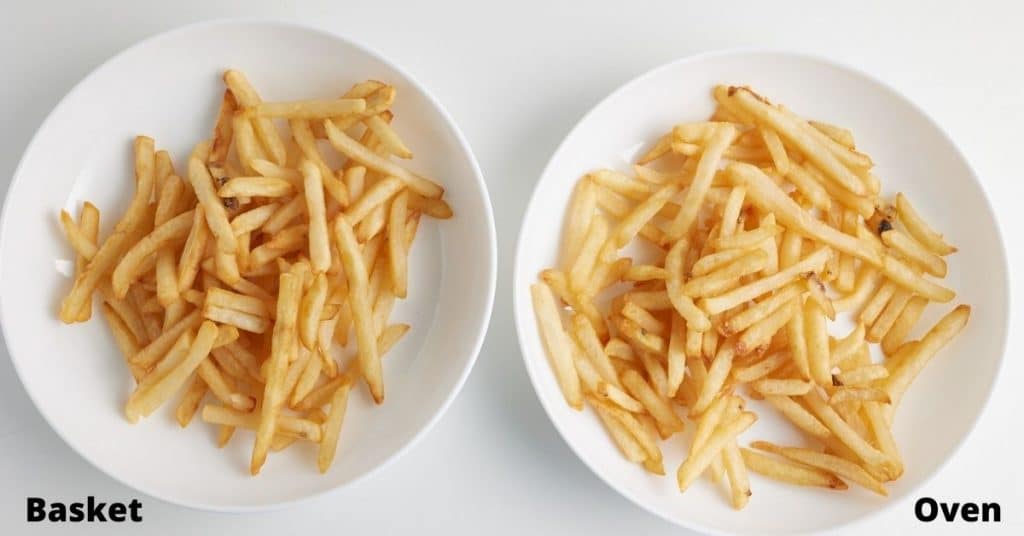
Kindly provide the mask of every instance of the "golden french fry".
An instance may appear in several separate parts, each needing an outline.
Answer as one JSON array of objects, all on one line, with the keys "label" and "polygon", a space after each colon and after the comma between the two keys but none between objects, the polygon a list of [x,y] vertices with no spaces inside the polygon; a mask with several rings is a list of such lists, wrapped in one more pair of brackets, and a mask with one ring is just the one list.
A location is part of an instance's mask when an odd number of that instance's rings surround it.
[{"label": "golden french fry", "polygon": [[680,210],[668,229],[667,236],[670,240],[678,240],[687,234],[696,219],[698,211],[702,205],[723,154],[737,134],[735,128],[730,124],[722,124],[710,137],[700,157],[694,177],[687,191]]},{"label": "golden french fry", "polygon": [[942,347],[949,343],[966,325],[969,319],[971,311],[970,305],[959,305],[941,319],[900,359],[897,367],[891,371],[883,386],[890,396],[891,404],[887,410],[887,417],[891,423],[894,408],[898,405],[907,389],[920,372]]},{"label": "golden french fry", "polygon": [[630,461],[637,463],[641,463],[647,460],[647,454],[644,449],[629,430],[603,406],[598,404],[593,404],[595,411],[624,456]]},{"label": "golden french fry", "polygon": [[153,384],[141,383],[134,393],[130,396],[125,408],[125,414],[129,422],[135,423],[141,418],[149,415],[165,402],[184,385],[190,375],[208,355],[217,336],[217,326],[211,322],[205,321],[200,327],[186,354],[179,364],[171,369]]},{"label": "golden french fry", "polygon": [[331,399],[331,407],[323,426],[323,434],[318,453],[318,468],[321,473],[325,473],[333,462],[337,449],[337,445],[344,419],[350,389],[350,385],[344,384],[337,389]]},{"label": "golden french fry", "polygon": [[926,272],[937,277],[945,277],[947,272],[947,266],[944,259],[931,251],[926,247],[909,236],[895,229],[891,229],[880,234],[883,243],[899,253],[912,262],[922,268]]},{"label": "golden french fry", "polygon": [[789,283],[798,275],[804,272],[820,270],[826,261],[832,254],[828,247],[822,247],[798,262],[771,275],[739,287],[719,296],[701,299],[700,307],[709,314],[715,314],[725,311],[742,303],[778,289]]},{"label": "golden french fry", "polygon": [[911,330],[917,322],[928,303],[927,300],[919,296],[912,296],[903,308],[899,315],[882,338],[881,345],[884,353],[889,356],[893,355],[903,342],[905,341]]},{"label": "golden french fry", "polygon": [[298,319],[298,331],[301,341],[306,348],[312,350],[316,349],[318,330],[322,312],[327,300],[328,284],[327,276],[323,273],[318,273],[315,277],[312,284],[301,300]]},{"label": "golden french fry", "polygon": [[84,308],[90,301],[93,293],[102,280],[115,266],[130,246],[131,237],[143,226],[148,204],[154,188],[155,176],[155,158],[152,138],[139,136],[134,141],[135,161],[136,190],[128,209],[115,226],[113,234],[106,239],[86,266],[85,270],[76,275],[72,289],[62,302],[59,316],[61,321],[65,323],[76,322]]},{"label": "golden french fry", "polygon": [[582,409],[582,396],[580,390],[579,380],[573,364],[570,346],[570,342],[562,328],[561,319],[550,288],[542,283],[537,283],[531,286],[534,309],[537,315],[540,331],[565,399],[570,406],[578,410]]},{"label": "golden french fry", "polygon": [[[202,408],[201,417],[206,422],[254,430],[258,431],[262,421],[257,413],[242,412],[226,407],[207,404]],[[285,414],[281,414],[276,420],[274,432],[304,439],[315,442],[321,441],[322,436],[321,425],[315,421]]]},{"label": "golden french fry", "polygon": [[677,479],[680,491],[685,491],[699,475],[710,464],[712,460],[727,444],[752,425],[757,419],[756,415],[750,412],[742,412],[732,421],[722,424],[714,431],[700,450],[691,452],[680,466],[677,472]]},{"label": "golden french fry", "polygon": [[233,253],[237,248],[236,238],[232,229],[224,206],[214,189],[213,180],[204,162],[194,154],[189,161],[189,180],[203,209],[203,213],[210,231],[217,240],[218,250],[225,253]]},{"label": "golden french fry", "polygon": [[750,386],[758,392],[766,396],[799,396],[810,392],[813,387],[813,382],[795,379],[782,379],[763,378],[751,382]]},{"label": "golden french fry", "polygon": [[687,240],[679,240],[671,248],[665,258],[665,268],[669,275],[666,285],[667,294],[672,305],[679,314],[687,321],[687,328],[702,332],[710,329],[711,324],[706,314],[694,304],[693,300],[683,292],[682,272],[683,268],[683,257],[689,246]]},{"label": "golden french fry", "polygon": [[345,270],[349,291],[349,301],[356,333],[360,368],[376,403],[381,404],[384,398],[383,380],[368,290],[368,274],[350,223],[345,215],[339,215],[335,221],[334,230]]},{"label": "golden french fry", "polygon": [[878,380],[883,380],[889,376],[889,370],[883,365],[865,365],[853,369],[841,371],[833,376],[833,384],[843,386],[866,386]]},{"label": "golden french fry", "polygon": [[896,211],[899,221],[903,223],[910,235],[934,253],[943,256],[956,252],[958,249],[946,243],[942,235],[931,228],[909,201],[904,194],[898,193],[896,197]]},{"label": "golden french fry", "polygon": [[720,346],[707,372],[707,376],[703,381],[697,399],[690,409],[690,415],[698,415],[704,412],[720,393],[731,371],[734,358],[737,352],[734,339],[727,339],[724,344]]},{"label": "golden french fry", "polygon": [[837,406],[847,402],[855,401],[864,402],[881,402],[887,404],[890,402],[888,394],[882,389],[875,387],[861,387],[850,386],[846,387],[840,387],[833,391],[829,399],[829,405]]},{"label": "golden french fry", "polygon": [[840,457],[803,448],[777,446],[765,441],[756,441],[751,444],[753,448],[780,455],[794,461],[824,470],[847,479],[883,496],[889,495],[886,488],[861,467],[855,463]]},{"label": "golden french fry", "polygon": [[684,426],[682,422],[672,409],[667,399],[659,395],[639,374],[632,370],[626,370],[620,378],[628,393],[642,404],[655,420],[662,435],[667,436],[682,430]]},{"label": "golden french fry", "polygon": [[356,141],[349,137],[330,120],[325,120],[324,126],[327,137],[333,147],[341,153],[365,166],[386,176],[392,176],[402,180],[412,190],[425,197],[432,198],[439,198],[444,194],[444,189],[436,183],[414,173],[375,154]]},{"label": "golden french fry", "polygon": [[294,345],[296,323],[301,295],[301,280],[290,272],[279,275],[279,288],[270,354],[267,363],[266,379],[261,407],[258,419],[257,432],[250,467],[252,475],[258,474],[265,461],[272,438],[276,429],[281,407],[285,398],[284,384],[289,355]]},{"label": "golden french fry", "polygon": [[595,212],[597,200],[596,186],[587,176],[580,180],[575,188],[567,215],[563,237],[563,246],[562,250],[564,255],[560,261],[561,265],[568,271],[575,261],[582,243],[587,235],[588,226]]},{"label": "golden french fry", "polygon": [[722,457],[727,475],[729,480],[732,504],[735,509],[741,509],[745,507],[752,493],[750,487],[746,466],[735,439],[725,444],[722,453]]},{"label": "golden french fry", "polygon": [[832,435],[831,431],[817,418],[791,397],[778,395],[765,395],[764,400],[776,409],[798,428],[813,437],[822,438],[827,438]]},{"label": "golden french fry", "polygon": [[194,416],[208,389],[206,384],[201,377],[196,376],[185,392],[175,411],[176,419],[180,427],[184,428],[188,426]]},{"label": "golden french fry", "polygon": [[595,214],[591,219],[584,239],[568,273],[569,277],[570,289],[578,294],[586,290],[591,274],[594,269],[600,250],[606,239],[609,231],[607,223],[603,217]]},{"label": "golden french fry", "polygon": [[[264,117],[255,117],[252,125],[263,146],[278,165],[284,165],[286,160],[286,150],[279,133],[271,120]],[[242,72],[235,70],[227,70],[223,76],[223,80],[242,108],[253,108],[259,106],[263,101]]]},{"label": "golden french fry", "polygon": [[871,245],[858,238],[846,234],[813,217],[788,196],[774,181],[755,166],[742,163],[733,163],[726,168],[727,174],[734,185],[745,184],[748,190],[747,196],[753,204],[765,211],[774,213],[779,224],[799,232],[841,252],[854,256],[874,266],[882,267],[882,255]]},{"label": "golden french fry", "polygon": [[811,378],[819,385],[831,385],[831,359],[826,314],[815,300],[807,300],[804,305],[803,314],[804,328],[808,361]]},{"label": "golden french fry", "polygon": [[786,459],[775,459],[754,450],[742,448],[741,453],[746,466],[752,471],[772,479],[785,483],[804,486],[823,487],[836,490],[844,490],[849,487],[837,476],[827,471],[813,467],[795,463]]},{"label": "golden french fry", "polygon": [[736,352],[740,355],[745,355],[759,348],[766,347],[777,332],[783,328],[793,318],[798,307],[799,297],[779,308],[745,330],[738,338],[736,342]]},{"label": "golden french fry", "polygon": [[799,150],[809,160],[819,167],[833,180],[844,188],[857,195],[864,195],[867,191],[862,181],[833,154],[812,132],[816,132],[808,124],[806,129],[784,112],[768,104],[746,88],[730,88],[730,97],[743,109],[755,118],[759,124],[771,127],[782,137]]},{"label": "golden french fry", "polygon": [[266,177],[236,177],[229,180],[217,190],[217,195],[223,198],[243,196],[260,197],[284,197],[292,195],[294,190],[292,183],[283,179]]},{"label": "golden french fry", "polygon": [[366,109],[366,101],[362,99],[348,99],[343,98],[331,100],[311,100],[284,102],[262,102],[252,108],[256,116],[264,117],[298,119],[325,119],[343,115],[359,113]]},{"label": "golden french fry", "polygon": [[883,472],[887,473],[894,469],[893,461],[869,443],[860,435],[829,406],[825,403],[817,393],[811,392],[801,398],[808,408],[832,433],[835,437],[847,447],[860,459],[869,465],[877,467]]},{"label": "golden french fry", "polygon": [[767,254],[761,250],[752,250],[745,255],[726,265],[714,271],[702,276],[692,278],[685,283],[682,288],[683,293],[693,298],[697,298],[721,294],[723,290],[734,287],[739,278],[762,270],[766,265],[768,258]]}]

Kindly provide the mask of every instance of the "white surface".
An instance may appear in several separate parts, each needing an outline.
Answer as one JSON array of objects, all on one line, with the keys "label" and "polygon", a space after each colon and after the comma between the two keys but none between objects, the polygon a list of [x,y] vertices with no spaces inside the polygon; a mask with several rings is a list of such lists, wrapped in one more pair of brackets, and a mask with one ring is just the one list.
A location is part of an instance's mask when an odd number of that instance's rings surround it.
[{"label": "white surface", "polygon": [[[33,141],[9,193],[0,238],[0,309],[7,344],[26,389],[41,411],[71,446],[109,475],[154,496],[182,505],[228,511],[260,510],[304,499],[361,479],[387,463],[422,436],[449,405],[470,371],[486,329],[494,286],[496,248],[487,193],[470,151],[442,109],[412,80],[374,54],[328,34],[293,25],[251,22],[226,22],[192,26],[151,39],[103,65],[64,99]],[[331,97],[366,79],[383,79],[397,88],[394,128],[418,156],[406,164],[410,170],[442,181],[457,217],[442,223],[425,218],[409,258],[409,298],[397,301],[391,320],[413,326],[383,362],[385,403],[376,408],[366,389],[353,389],[335,464],[322,478],[315,472],[315,449],[299,448],[271,457],[257,480],[248,473],[252,434],[244,432],[222,452],[211,443],[217,429],[196,418],[183,434],[174,417],[174,402],[132,427],[125,422],[122,407],[133,386],[116,345],[102,320],[64,327],[55,316],[58,303],[71,284],[66,267],[74,258],[53,221],[62,208],[76,215],[85,199],[98,205],[107,230],[132,197],[131,138],[142,132],[155,138],[158,147],[169,151],[178,170],[184,170],[192,146],[210,130],[223,89],[221,74],[228,67],[243,70],[266,101]],[[335,348],[335,358],[349,363],[355,352]],[[158,62],[162,66],[143,77],[136,76]],[[265,39],[280,45],[267,49],[258,47]],[[167,102],[175,106],[152,106],[153,102]]]},{"label": "white surface", "polygon": [[[1018,58],[1024,39],[1018,28],[1022,8],[1010,2],[981,6],[958,2],[752,3],[747,8],[706,2],[664,1],[630,13],[613,3],[597,8],[593,2],[561,5],[523,0],[498,6],[474,2],[422,2],[399,9],[392,3],[346,7],[335,1],[306,2],[299,8],[268,0],[231,3],[185,0],[162,3],[33,1],[8,10],[0,40],[5,128],[0,134],[0,175],[9,177],[34,130],[61,96],[100,62],[145,36],[205,17],[250,14],[304,20],[363,40],[410,71],[445,105],[468,138],[482,166],[495,207],[500,243],[499,287],[491,333],[462,394],[418,447],[369,481],[294,509],[268,514],[233,516],[193,512],[143,497],[144,530],[156,534],[205,533],[285,534],[315,525],[353,533],[420,534],[687,534],[619,497],[578,461],[548,422],[526,378],[512,324],[510,286],[513,245],[527,197],[555,147],[581,115],[615,87],[649,68],[694,52],[743,45],[774,46],[828,55],[878,76],[912,98],[949,131],[985,183],[1007,237],[1012,273],[1024,268],[1021,245],[1019,134],[1024,115],[1019,99],[1024,77]],[[1010,461],[1020,448],[1021,427],[1004,425],[1024,413],[1020,390],[1022,337],[1011,333],[1006,362],[990,408],[953,462],[920,493],[948,501],[999,500],[1005,520],[1000,525],[920,523],[913,518],[913,500],[905,500],[867,525],[844,533],[904,533],[925,528],[940,533],[1012,534],[1022,530],[1021,465]],[[22,389],[5,357],[0,360],[0,402],[4,425],[0,430],[0,534],[45,530],[23,524],[25,495],[71,500],[91,494],[110,500],[128,500],[136,494],[100,473],[66,447],[41,419]],[[128,533],[138,526],[49,527],[48,532]],[[1013,287],[1011,303],[1022,304],[1019,284]]]},{"label": "white surface", "polygon": [[[871,516],[911,495],[942,465],[970,431],[983,408],[995,378],[1006,333],[1007,275],[995,220],[971,171],[949,140],[909,102],[868,77],[817,58],[793,54],[754,50],[702,55],[670,63],[642,75],[618,89],[586,115],[563,142],[544,171],[524,216],[514,275],[514,312],[527,369],[546,411],[571,447],[597,475],[642,507],[684,526],[716,532],[778,534],[824,530]],[[902,478],[888,484],[889,501],[860,488],[841,495],[780,484],[756,475],[751,477],[753,498],[738,515],[718,487],[705,478],[692,485],[681,501],[674,471],[686,456],[686,441],[676,437],[662,443],[667,477],[656,479],[623,457],[592,410],[582,414],[567,407],[542,345],[529,290],[541,270],[557,265],[563,238],[550,230],[566,227],[564,216],[580,175],[607,167],[630,173],[634,161],[676,123],[705,120],[715,110],[709,89],[719,83],[749,84],[759,93],[801,115],[843,125],[856,133],[858,146],[875,160],[874,173],[883,178],[882,194],[891,200],[897,190],[908,195],[923,216],[945,230],[947,239],[963,247],[948,259],[951,268],[943,283],[959,292],[955,302],[973,304],[971,323],[916,380],[896,413],[894,434],[907,464]],[[806,440],[769,405],[752,400],[748,404],[759,420],[739,438],[742,446],[762,438],[782,444],[804,444]],[[916,339],[956,304],[930,305],[912,335]],[[843,313],[831,327],[836,337],[845,336],[853,325]],[[954,400],[947,395],[968,375],[975,381]],[[954,207],[966,217],[943,219]]]}]

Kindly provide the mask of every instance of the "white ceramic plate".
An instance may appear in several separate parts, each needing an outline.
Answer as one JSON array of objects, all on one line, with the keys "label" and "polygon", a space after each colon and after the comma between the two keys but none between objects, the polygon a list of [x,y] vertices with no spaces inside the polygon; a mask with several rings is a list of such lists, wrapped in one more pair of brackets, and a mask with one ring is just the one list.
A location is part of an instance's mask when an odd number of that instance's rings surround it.
[{"label": "white ceramic plate", "polygon": [[[670,521],[705,532],[775,534],[831,529],[878,511],[912,493],[952,456],[985,406],[1003,354],[1008,318],[1007,265],[996,222],[977,178],[956,147],[925,113],[887,86],[859,72],[820,59],[778,52],[738,51],[702,55],[673,62],[638,77],[610,95],[583,118],[556,151],[537,184],[520,232],[514,279],[515,316],[525,364],[542,405],[569,446],[605,482],[638,505]],[[704,119],[714,110],[710,89],[717,83],[746,84],[801,114],[848,127],[855,133],[858,146],[873,156],[887,195],[905,191],[929,221],[941,229],[961,251],[950,259],[949,285],[958,291],[957,301],[975,306],[969,326],[918,378],[898,410],[895,433],[907,465],[904,477],[889,486],[891,497],[886,500],[857,488],[845,493],[790,487],[752,475],[753,495],[745,511],[733,511],[726,496],[704,479],[680,496],[673,474],[684,456],[684,442],[676,438],[664,445],[668,478],[652,477],[623,458],[589,409],[583,415],[568,408],[554,379],[538,334],[528,289],[541,269],[554,265],[564,213],[574,183],[586,171],[606,166],[627,170],[641,150],[676,123]],[[798,438],[772,411],[753,404],[761,419],[741,437],[743,444],[758,438],[792,441]],[[952,307],[930,304],[914,335]]]},{"label": "white ceramic plate", "polygon": [[[403,453],[436,422],[461,388],[479,351],[491,312],[496,276],[496,240],[492,214],[484,182],[468,144],[443,108],[408,74],[368,49],[335,35],[294,25],[249,21],[229,21],[193,25],[151,38],[107,61],[71,91],[46,120],[25,153],[6,198],[0,237],[0,315],[13,362],[28,392],[43,415],[72,448],[109,475],[154,497],[192,507],[231,511],[258,510],[306,498],[358,480]],[[372,77],[397,86],[395,128],[417,155],[409,167],[441,181],[457,217],[441,223],[425,217],[410,258],[410,298],[399,302],[392,319],[412,324],[413,328],[384,361],[386,403],[374,408],[364,387],[353,392],[335,464],[325,476],[317,473],[313,446],[302,445],[271,457],[258,478],[247,475],[252,436],[241,432],[223,452],[214,447],[215,429],[197,418],[185,431],[172,418],[173,404],[133,427],[123,419],[123,405],[133,385],[99,312],[89,324],[62,325],[55,314],[70,285],[68,270],[72,252],[63,239],[56,216],[63,207],[76,215],[83,200],[92,200],[102,209],[101,233],[106,233],[131,198],[131,138],[140,132],[154,137],[159,147],[169,149],[180,171],[193,143],[209,134],[223,88],[219,76],[228,67],[243,69],[268,101],[337,96],[353,83]]]}]

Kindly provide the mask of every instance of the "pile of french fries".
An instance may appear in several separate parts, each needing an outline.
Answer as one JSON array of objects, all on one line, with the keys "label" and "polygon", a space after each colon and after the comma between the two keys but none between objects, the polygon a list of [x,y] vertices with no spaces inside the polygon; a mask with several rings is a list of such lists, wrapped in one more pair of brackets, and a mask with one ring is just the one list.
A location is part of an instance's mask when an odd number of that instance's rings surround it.
[{"label": "pile of french fries", "polygon": [[[333,463],[351,386],[363,377],[376,404],[385,400],[381,359],[411,327],[388,322],[395,301],[408,295],[408,256],[422,214],[442,219],[453,217],[440,185],[411,171],[391,158],[412,159],[412,154],[390,125],[395,88],[373,80],[357,84],[338,99],[264,103],[243,73],[231,69],[224,74],[225,89],[211,139],[199,143],[190,155],[184,180],[177,174],[167,151],[156,151],[153,139],[141,136],[134,140],[135,192],[129,207],[105,240],[99,241],[99,209],[86,201],[77,222],[64,210],[60,221],[77,256],[75,283],[60,307],[60,319],[66,323],[89,321],[95,291],[103,297],[101,309],[137,385],[124,410],[131,423],[150,415],[181,391],[176,417],[182,427],[187,426],[208,394],[215,400],[201,409],[202,420],[220,426],[219,446],[224,447],[237,427],[256,431],[250,469],[255,476],[271,451],[280,451],[299,440],[317,443],[319,472],[325,472]],[[340,165],[331,166],[321,146],[332,146]],[[355,358],[347,352],[354,332]]]},{"label": "pile of french fries", "polygon": [[[676,473],[681,492],[705,472],[728,488],[734,508],[744,508],[751,494],[748,470],[790,484],[844,490],[848,481],[886,496],[885,483],[901,476],[904,465],[891,431],[894,411],[917,373],[967,325],[971,307],[957,305],[916,341],[910,335],[928,303],[949,303],[956,294],[933,279],[946,276],[945,256],[957,251],[925,222],[902,193],[887,203],[869,156],[856,150],[852,132],[829,124],[805,120],[744,87],[717,86],[712,93],[718,106],[709,121],[677,125],[640,158],[631,175],[608,169],[590,172],[577,183],[567,214],[559,269],[545,269],[531,289],[541,336],[565,400],[576,410],[589,403],[625,457],[655,474],[665,474],[659,442],[684,430],[686,419],[695,425],[688,454]],[[747,407],[748,398],[781,414],[806,438],[806,445],[780,446],[762,440],[741,448],[737,438],[758,419]],[[834,338],[827,329],[841,311],[849,314],[856,324],[850,333]],[[875,363],[868,344],[879,343],[885,360]],[[632,244],[633,257],[620,251]]]}]

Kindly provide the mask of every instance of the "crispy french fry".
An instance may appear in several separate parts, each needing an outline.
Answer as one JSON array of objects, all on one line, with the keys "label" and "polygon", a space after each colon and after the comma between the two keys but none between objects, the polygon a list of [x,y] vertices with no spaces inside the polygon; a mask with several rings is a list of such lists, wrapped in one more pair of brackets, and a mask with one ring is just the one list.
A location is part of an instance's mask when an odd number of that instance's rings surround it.
[{"label": "crispy french fry", "polygon": [[59,316],[62,322],[69,323],[76,322],[82,310],[90,301],[93,293],[101,281],[120,260],[125,251],[131,246],[130,239],[143,226],[148,204],[154,188],[155,178],[155,159],[152,139],[141,136],[134,141],[135,159],[136,190],[129,207],[122,219],[115,225],[113,234],[106,239],[86,266],[85,270],[76,275],[75,281],[71,290],[62,302]]},{"label": "crispy french fry", "polygon": [[821,487],[837,490],[845,490],[848,486],[837,476],[827,471],[813,467],[795,463],[784,458],[780,459],[773,458],[751,449],[742,448],[741,453],[746,466],[752,471],[777,481],[795,485]]},{"label": "crispy french fry", "polygon": [[680,210],[668,229],[667,235],[670,240],[678,240],[687,234],[696,219],[697,213],[711,184],[713,178],[723,154],[736,135],[736,129],[730,124],[722,124],[711,136],[701,154],[694,177],[690,184]]},{"label": "crispy french fry", "polygon": [[941,319],[900,359],[897,367],[891,371],[883,386],[890,397],[891,404],[886,411],[888,419],[891,423],[893,413],[909,386],[920,372],[942,347],[949,343],[966,325],[969,319],[971,311],[970,305],[959,305]]},{"label": "crispy french fry", "polygon": [[290,272],[279,275],[279,291],[270,354],[267,363],[266,379],[261,407],[258,419],[257,433],[250,466],[251,474],[258,474],[264,462],[279,419],[280,410],[286,395],[283,389],[289,356],[294,346],[296,323],[301,295],[301,280]]},{"label": "crispy french fry", "polygon": [[318,468],[321,473],[325,473],[332,464],[336,453],[338,441],[343,423],[350,389],[350,385],[344,384],[337,389],[331,399],[331,407],[323,426],[323,434],[318,453]]},{"label": "crispy french fry", "polygon": [[384,175],[396,177],[406,183],[409,188],[422,196],[430,198],[439,198],[444,194],[444,189],[436,183],[414,173],[375,154],[348,136],[330,120],[326,120],[324,124],[325,132],[332,146],[341,153],[367,167]]},{"label": "crispy french fry", "polygon": [[910,235],[934,253],[943,256],[956,252],[958,248],[948,245],[941,234],[933,230],[919,214],[903,193],[898,193],[896,197],[896,211],[899,221],[903,223]]},{"label": "crispy french fry", "polygon": [[689,486],[710,463],[713,458],[731,441],[735,440],[737,436],[751,426],[757,419],[756,415],[750,412],[742,412],[733,420],[723,424],[713,432],[701,449],[690,453],[680,466],[677,472],[677,479],[680,491],[685,491]]},{"label": "crispy french fry", "polygon": [[888,493],[884,486],[861,467],[855,463],[840,457],[803,448],[777,446],[765,441],[756,441],[751,444],[753,448],[780,455],[794,461],[830,472],[856,483],[882,496],[887,496]]}]

